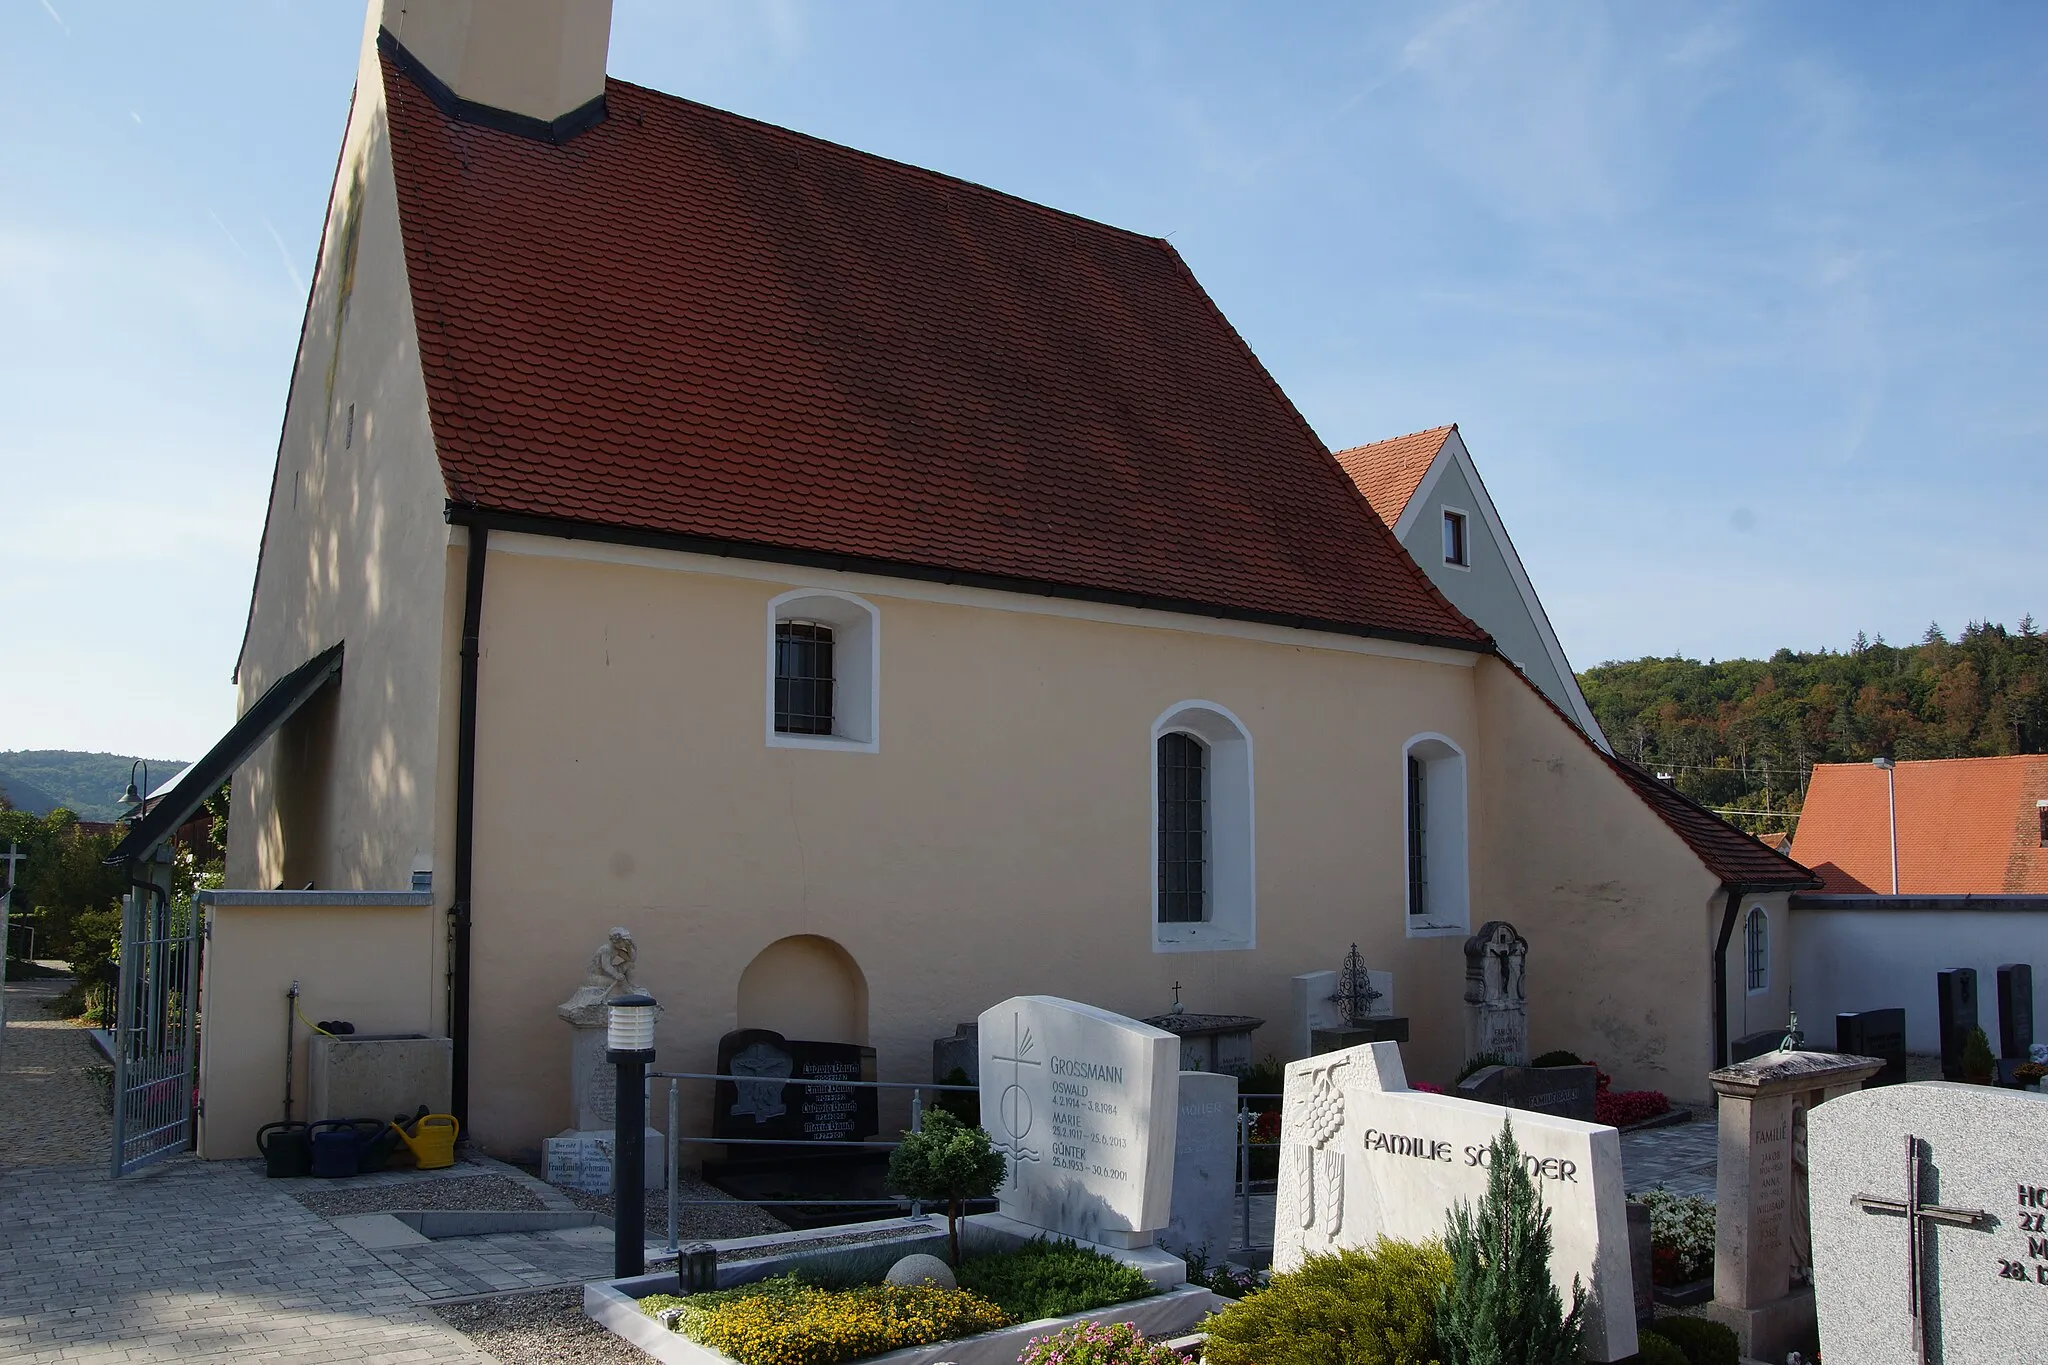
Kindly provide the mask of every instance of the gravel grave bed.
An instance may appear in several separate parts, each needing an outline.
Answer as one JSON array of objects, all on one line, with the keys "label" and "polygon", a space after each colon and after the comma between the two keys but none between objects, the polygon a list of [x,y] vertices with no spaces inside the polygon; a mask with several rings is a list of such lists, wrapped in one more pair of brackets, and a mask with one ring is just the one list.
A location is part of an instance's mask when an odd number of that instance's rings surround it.
[{"label": "gravel grave bed", "polygon": [[441,1317],[504,1365],[645,1365],[653,1359],[584,1315],[582,1289],[565,1288],[437,1307]]},{"label": "gravel grave bed", "polygon": [[543,1210],[549,1206],[522,1183],[498,1174],[467,1177],[423,1177],[417,1180],[349,1188],[341,1181],[323,1188],[288,1191],[292,1197],[314,1213],[327,1217],[404,1210],[462,1211],[467,1210]]},{"label": "gravel grave bed", "polygon": [[[722,1200],[721,1204],[684,1205],[679,1211],[679,1237],[686,1241],[709,1240],[788,1232],[787,1227],[765,1211],[733,1200],[686,1171],[680,1175],[677,1188],[680,1198]],[[666,1191],[651,1190],[646,1194],[644,1226],[651,1235],[666,1237],[668,1211]],[[613,1196],[562,1189],[558,1190],[579,1208],[612,1217],[614,1206]]]}]

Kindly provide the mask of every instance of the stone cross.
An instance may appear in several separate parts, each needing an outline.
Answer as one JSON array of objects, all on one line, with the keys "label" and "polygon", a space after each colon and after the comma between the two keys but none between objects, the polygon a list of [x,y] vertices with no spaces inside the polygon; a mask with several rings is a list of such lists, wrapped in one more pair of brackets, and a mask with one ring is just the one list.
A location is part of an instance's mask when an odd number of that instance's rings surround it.
[{"label": "stone cross", "polygon": [[1923,1202],[1921,1195],[1922,1142],[1914,1135],[1906,1136],[1906,1196],[1902,1202],[1859,1193],[1850,1202],[1863,1212],[1905,1217],[1907,1226],[1908,1310],[1912,1328],[1914,1357],[1918,1365],[1927,1365],[1926,1300],[1924,1265],[1924,1230],[1928,1222],[1975,1228],[1989,1227],[1994,1217],[1986,1211],[1950,1208]]},{"label": "stone cross", "polygon": [[1032,1105],[1023,1084],[1022,1067],[1041,1068],[1043,1061],[1031,1056],[1037,1044],[1032,1030],[1024,1026],[1021,1011],[1012,1010],[1013,1040],[1007,1056],[999,1050],[990,1057],[994,1062],[1012,1067],[1010,1083],[1002,1090],[997,1111],[1010,1141],[997,1144],[1012,1158],[1011,1179],[1014,1183],[1019,1177],[1020,1167],[1015,1163],[1041,1161],[1041,1152],[1024,1144],[1033,1127]]},{"label": "stone cross", "polygon": [[10,840],[9,851],[4,855],[0,855],[0,860],[8,864],[4,890],[11,895],[16,881],[16,864],[27,859],[28,855],[19,851],[17,842]]}]

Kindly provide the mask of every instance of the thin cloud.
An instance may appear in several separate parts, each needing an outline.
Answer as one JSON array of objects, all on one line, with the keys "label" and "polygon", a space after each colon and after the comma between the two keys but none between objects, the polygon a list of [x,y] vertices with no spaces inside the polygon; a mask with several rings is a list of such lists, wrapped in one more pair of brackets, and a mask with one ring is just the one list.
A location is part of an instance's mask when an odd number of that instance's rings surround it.
[{"label": "thin cloud", "polygon": [[67,23],[51,2],[51,0],[40,0],[41,5],[44,10],[68,36],[72,33]]},{"label": "thin cloud", "polygon": [[244,259],[249,259],[248,254],[239,241],[215,212],[209,209],[208,216],[215,225]]},{"label": "thin cloud", "polygon": [[282,238],[266,215],[262,220],[264,226],[275,243],[286,271],[296,292],[303,295],[306,290],[305,282],[292,259],[290,252]]}]

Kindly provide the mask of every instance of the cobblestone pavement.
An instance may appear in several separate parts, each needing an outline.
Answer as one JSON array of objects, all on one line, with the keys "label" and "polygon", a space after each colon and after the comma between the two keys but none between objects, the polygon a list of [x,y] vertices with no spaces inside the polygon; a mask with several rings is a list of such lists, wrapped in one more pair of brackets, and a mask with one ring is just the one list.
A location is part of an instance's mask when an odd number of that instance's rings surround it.
[{"label": "cobblestone pavement", "polygon": [[1621,1143],[1625,1190],[1631,1194],[1659,1187],[1680,1195],[1697,1195],[1713,1201],[1716,1194],[1718,1118],[1711,1110],[1689,1122],[1622,1134]]},{"label": "cobblestone pavement", "polygon": [[0,1168],[105,1163],[110,1153],[111,1129],[105,1090],[94,1083],[90,1070],[105,1063],[84,1029],[48,1015],[43,1007],[71,983],[70,978],[46,978],[6,983],[4,1054],[0,1052]]}]

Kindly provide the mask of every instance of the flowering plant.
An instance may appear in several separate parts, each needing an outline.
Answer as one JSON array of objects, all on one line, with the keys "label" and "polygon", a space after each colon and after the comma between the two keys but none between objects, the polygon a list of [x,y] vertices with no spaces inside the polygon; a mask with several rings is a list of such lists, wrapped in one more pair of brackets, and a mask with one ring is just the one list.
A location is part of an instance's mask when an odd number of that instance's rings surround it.
[{"label": "flowering plant", "polygon": [[1253,1123],[1250,1138],[1251,1142],[1257,1144],[1274,1144],[1280,1141],[1282,1115],[1279,1110],[1258,1112]]},{"label": "flowering plant", "polygon": [[1048,1336],[1031,1338],[1018,1365],[1182,1365],[1181,1357],[1162,1343],[1151,1341],[1129,1323],[1083,1322]]},{"label": "flowering plant", "polygon": [[1671,1287],[1705,1278],[1711,1272],[1715,1250],[1715,1210],[1712,1202],[1697,1196],[1683,1196],[1658,1188],[1635,1197],[1651,1211],[1652,1277],[1655,1283]]},{"label": "flowering plant", "polygon": [[664,1295],[641,1299],[641,1309],[695,1342],[721,1352],[746,1365],[833,1365],[902,1348],[978,1334],[1008,1325],[1009,1319],[998,1306],[968,1291],[942,1288],[928,1283],[914,1286],[867,1286],[831,1291],[784,1275],[734,1289],[677,1298]]},{"label": "flowering plant", "polygon": [[1594,1103],[1594,1118],[1597,1123],[1619,1128],[1666,1113],[1671,1107],[1668,1097],[1660,1091],[1646,1090],[1618,1092],[1606,1091],[1596,1093]]}]

